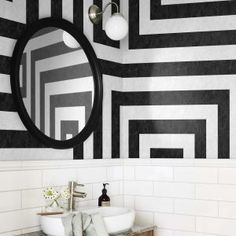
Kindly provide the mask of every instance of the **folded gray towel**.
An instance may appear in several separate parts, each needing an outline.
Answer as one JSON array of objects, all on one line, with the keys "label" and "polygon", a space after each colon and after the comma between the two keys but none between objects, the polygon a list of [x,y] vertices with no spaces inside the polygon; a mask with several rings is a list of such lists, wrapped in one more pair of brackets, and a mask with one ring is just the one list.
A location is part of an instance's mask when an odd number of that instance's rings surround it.
[{"label": "folded gray towel", "polygon": [[106,230],[106,228],[103,220],[100,214],[98,213],[93,214],[91,215],[93,226],[94,224],[95,231],[97,235],[98,236],[109,236]]},{"label": "folded gray towel", "polygon": [[64,226],[65,230],[65,236],[81,236],[86,235],[86,230],[92,226],[92,224],[96,233],[96,236],[109,236],[107,232],[102,218],[100,214],[98,213],[93,214],[89,215],[85,213],[80,213],[80,212],[76,214],[70,214],[67,216],[62,218],[62,222]]},{"label": "folded gray towel", "polygon": [[73,214],[69,214],[68,216],[62,218],[62,222],[64,226],[65,236],[73,236],[73,231],[72,220],[74,216]]}]

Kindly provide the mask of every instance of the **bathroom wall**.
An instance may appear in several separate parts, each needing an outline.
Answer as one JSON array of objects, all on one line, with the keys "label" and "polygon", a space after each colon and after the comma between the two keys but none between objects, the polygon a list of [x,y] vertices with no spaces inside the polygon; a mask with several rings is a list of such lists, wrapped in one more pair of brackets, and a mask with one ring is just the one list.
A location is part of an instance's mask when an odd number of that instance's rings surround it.
[{"label": "bathroom wall", "polygon": [[136,209],[137,224],[154,224],[158,226],[156,236],[234,236],[236,233],[235,227],[236,223],[236,162],[233,160],[198,160],[150,159],[146,160],[142,159],[138,160],[124,160],[124,206]]},{"label": "bathroom wall", "polygon": [[0,236],[10,236],[39,230],[39,220],[36,213],[40,212],[45,203],[42,197],[42,188],[49,186],[55,186],[61,188],[67,185],[68,181],[75,180],[85,184],[84,191],[88,194],[86,199],[77,199],[77,206],[96,206],[98,198],[101,194],[102,182],[110,182],[108,193],[111,197],[111,206],[124,206],[136,209],[136,223],[141,224],[154,224],[158,226],[156,236],[235,236],[236,213],[236,164],[234,160],[218,160],[150,159],[129,160],[119,159],[118,160],[50,161],[23,161],[1,162],[0,167]]},{"label": "bathroom wall", "polygon": [[[41,211],[41,207],[46,205],[42,197],[42,188],[53,185],[59,187],[63,187],[68,184],[68,181],[75,180],[85,184],[85,191],[88,195],[86,199],[80,201],[80,207],[88,205],[96,207],[98,198],[101,194],[102,182],[110,182],[109,192],[111,196],[112,204],[118,206],[123,205],[122,182],[122,166],[119,160],[88,160],[91,159],[110,158],[111,154],[104,156],[102,130],[104,120],[100,119],[97,130],[90,136],[83,145],[83,152],[76,147],[74,149],[62,150],[51,149],[46,147],[33,138],[23,125],[16,111],[11,92],[10,83],[10,65],[13,49],[16,41],[23,33],[27,25],[39,19],[52,16],[52,17],[63,18],[73,22],[75,26],[83,30],[91,43],[100,61],[103,74],[104,98],[104,104],[109,107],[110,101],[110,88],[115,77],[121,75],[121,71],[114,70],[114,66],[117,66],[122,60],[119,44],[108,39],[102,29],[103,25],[101,24],[94,28],[87,16],[88,7],[93,4],[92,0],[80,1],[82,0],[16,0],[10,1],[4,0],[0,2],[0,161],[0,236],[10,236],[39,230],[39,221],[36,213]],[[99,6],[106,4],[108,0],[102,1],[95,1]],[[112,12],[108,9],[104,17],[108,17]],[[88,159],[83,161],[76,161],[71,159]],[[105,108],[103,112],[107,113]]]},{"label": "bathroom wall", "polygon": [[[63,186],[73,178],[88,185],[86,190],[90,197],[80,204],[95,204],[102,181],[115,182],[112,191],[114,205],[123,205],[133,207],[137,210],[137,222],[158,224],[158,236],[235,236],[235,226],[236,220],[235,211],[236,187],[235,178],[236,168],[234,160],[219,160],[236,157],[235,91],[236,83],[234,78],[235,70],[235,1],[187,0],[121,0],[121,10],[129,21],[129,37],[119,44],[111,41],[105,35],[101,24],[97,27],[93,27],[86,15],[88,8],[92,3],[105,4],[108,0],[101,1],[57,0],[15,0],[0,2],[0,55],[0,77],[1,81],[0,92],[0,160],[38,160],[53,159],[53,162],[1,162],[0,195],[1,200],[0,227],[2,235],[10,235],[17,233],[38,230],[38,222],[35,215],[43,204],[40,198],[41,188],[50,184]],[[26,131],[18,117],[12,99],[9,80],[10,59],[15,41],[21,34],[28,23],[50,15],[71,20],[83,30],[95,49],[103,70],[104,96],[103,116],[97,129],[84,144],[84,153],[76,158],[80,159],[105,158],[138,158],[130,160],[97,160],[71,161],[75,156],[74,150],[57,150],[45,148]],[[120,189],[123,178],[124,188]],[[104,17],[108,17],[109,10]],[[55,161],[64,159],[68,161]],[[173,159],[158,158],[168,157]]]},{"label": "bathroom wall", "polygon": [[52,186],[56,187],[59,190],[68,185],[68,182],[74,180],[86,185],[79,190],[87,192],[87,197],[84,199],[76,199],[76,207],[97,206],[98,202],[98,197],[101,195],[102,183],[109,182],[108,191],[111,198],[111,205],[123,206],[123,168],[120,160],[86,160],[82,161],[75,160],[71,161],[65,160],[67,161],[44,161],[24,162],[20,161],[4,162],[0,162],[0,236],[7,236],[20,235],[29,232],[39,231],[39,218],[36,214],[40,212],[46,203],[42,196],[42,191],[45,187]]},{"label": "bathroom wall", "polygon": [[156,158],[160,157],[179,158],[236,158],[235,139],[236,133],[235,110],[236,94],[234,90],[236,86],[235,73],[235,26],[232,22],[234,21],[236,12],[235,1],[183,0],[130,0],[124,2],[124,9],[128,9],[125,15],[129,20],[129,36],[122,44],[123,60],[124,66],[122,91],[113,91],[112,96],[113,111],[112,122],[112,156],[117,157],[121,156],[125,158]]},{"label": "bathroom wall", "polygon": [[[65,159],[118,158],[156,158],[160,157],[179,158],[235,158],[236,152],[234,143],[236,133],[234,104],[235,100],[234,59],[234,13],[234,1],[187,1],[177,2],[173,0],[155,1],[132,0],[128,1],[121,1],[121,10],[129,21],[129,36],[120,43],[108,39],[102,29],[103,23],[93,27],[87,16],[87,10],[93,1],[75,1],[70,0],[50,1],[24,0],[20,2],[16,0],[12,2],[2,0],[0,18],[2,22],[1,32],[1,78],[2,82],[1,91],[2,100],[1,107],[1,129],[0,156],[1,160]],[[76,150],[54,150],[46,148],[30,135],[20,121],[13,103],[9,83],[10,59],[15,41],[19,38],[25,29],[25,25],[48,16],[61,17],[73,22],[78,28],[82,29],[92,44],[100,61],[103,74],[104,91],[103,112],[97,129],[83,144],[84,151],[76,155]],[[101,5],[107,4],[108,0],[100,1],[93,2]],[[109,9],[104,16],[104,22],[110,14]],[[25,14],[14,14],[20,8]]]},{"label": "bathroom wall", "polygon": [[[121,70],[115,70],[122,60],[121,51],[119,48],[119,42],[114,42],[105,36],[102,23],[94,27],[88,18],[87,14],[89,6],[93,4],[92,0],[18,0],[10,1],[4,0],[0,2],[0,30],[1,34],[0,41],[0,76],[1,80],[0,93],[1,98],[0,107],[0,160],[49,160],[92,159],[111,158],[110,146],[106,152],[107,145],[102,144],[107,141],[103,134],[109,131],[109,125],[107,128],[101,115],[101,117],[98,123],[98,127],[84,143],[83,147],[78,146],[73,149],[65,150],[58,150],[47,148],[30,135],[23,125],[16,111],[11,93],[10,82],[10,64],[12,54],[16,40],[23,34],[26,27],[39,19],[47,17],[62,18],[74,23],[77,28],[83,31],[91,43],[99,59],[103,73],[104,95],[104,107],[109,107],[111,88],[114,78],[121,75]],[[109,2],[108,0],[100,1],[94,1],[94,2],[101,6]],[[104,16],[105,20],[111,13],[111,9],[108,9]],[[119,83],[121,88],[121,82],[120,80],[115,84]],[[106,108],[103,113],[107,114]]]},{"label": "bathroom wall", "polygon": [[137,221],[143,223],[154,223],[159,227],[157,236],[231,236],[236,235],[235,201],[236,197],[235,180],[235,131],[235,89],[236,85],[235,76],[235,28],[234,21],[236,12],[235,1],[179,0],[130,0],[124,2],[125,15],[129,20],[129,38],[123,41],[121,46],[123,54],[123,85],[122,90],[112,92],[113,118],[112,153],[113,157],[125,156],[124,163],[124,205],[137,209]]}]

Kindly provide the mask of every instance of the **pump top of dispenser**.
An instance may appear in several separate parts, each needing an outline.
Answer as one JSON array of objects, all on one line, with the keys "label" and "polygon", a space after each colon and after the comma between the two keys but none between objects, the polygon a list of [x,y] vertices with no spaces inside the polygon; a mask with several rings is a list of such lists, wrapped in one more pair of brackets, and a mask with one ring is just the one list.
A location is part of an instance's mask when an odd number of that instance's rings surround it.
[{"label": "pump top of dispenser", "polygon": [[102,193],[105,194],[107,193],[106,185],[109,185],[109,183],[103,183],[103,186]]}]

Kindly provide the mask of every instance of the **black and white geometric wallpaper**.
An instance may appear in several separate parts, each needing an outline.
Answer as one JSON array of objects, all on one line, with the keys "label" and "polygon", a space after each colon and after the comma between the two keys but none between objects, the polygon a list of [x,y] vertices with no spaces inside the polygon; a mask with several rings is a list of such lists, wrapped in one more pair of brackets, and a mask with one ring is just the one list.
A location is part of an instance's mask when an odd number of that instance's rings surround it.
[{"label": "black and white geometric wallpaper", "polygon": [[[4,160],[21,159],[71,159],[112,158],[236,158],[236,23],[236,2],[231,0],[124,0],[116,1],[121,7],[121,11],[129,22],[129,36],[120,42],[114,42],[107,38],[103,29],[104,22],[95,27],[89,21],[87,15],[88,8],[93,2],[101,6],[106,4],[109,0],[16,0],[8,1],[2,0],[0,4],[0,93],[0,159]],[[64,18],[72,22],[78,27],[82,29],[92,44],[101,64],[103,75],[104,94],[103,103],[103,112],[98,127],[84,143],[73,150],[58,150],[46,148],[31,136],[25,129],[16,113],[11,94],[9,82],[10,63],[12,52],[15,42],[23,32],[27,24],[48,16]],[[104,16],[105,21],[111,12],[108,11]]]},{"label": "black and white geometric wallpaper", "polygon": [[129,39],[123,44],[124,58],[122,91],[112,91],[112,157],[117,158],[121,156],[127,158],[236,158],[235,144],[236,126],[235,119],[236,99],[235,89],[236,85],[235,64],[236,25],[232,23],[236,18],[236,1],[186,0],[129,0],[124,7],[129,17]]}]

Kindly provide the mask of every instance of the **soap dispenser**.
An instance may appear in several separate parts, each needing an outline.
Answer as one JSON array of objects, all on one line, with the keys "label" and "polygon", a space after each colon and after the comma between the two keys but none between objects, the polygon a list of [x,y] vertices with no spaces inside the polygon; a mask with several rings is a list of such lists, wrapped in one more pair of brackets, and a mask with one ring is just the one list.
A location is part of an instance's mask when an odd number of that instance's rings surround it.
[{"label": "soap dispenser", "polygon": [[102,195],[99,197],[98,202],[98,206],[110,206],[110,199],[108,195],[107,196],[107,192],[106,185],[110,185],[107,183],[103,183]]}]

